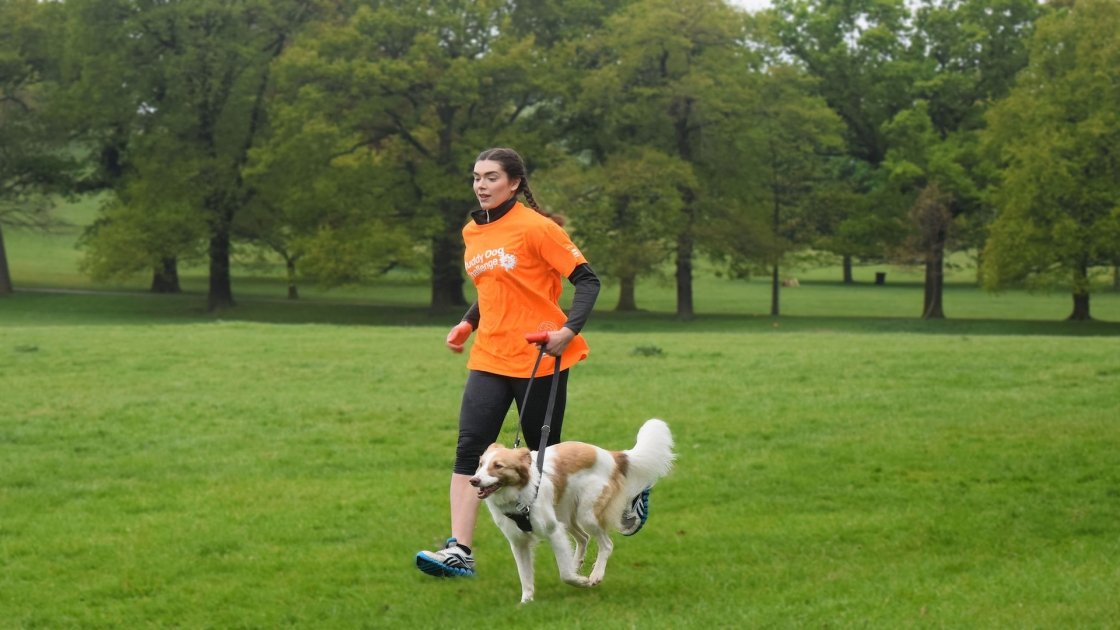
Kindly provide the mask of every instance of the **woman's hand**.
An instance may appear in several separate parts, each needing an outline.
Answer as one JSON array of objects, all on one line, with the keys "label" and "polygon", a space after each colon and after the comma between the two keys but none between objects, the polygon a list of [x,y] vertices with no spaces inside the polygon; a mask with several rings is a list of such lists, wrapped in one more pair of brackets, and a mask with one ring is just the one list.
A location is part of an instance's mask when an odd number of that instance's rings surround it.
[{"label": "woman's hand", "polygon": [[545,346],[545,352],[551,356],[557,357],[561,356],[565,349],[576,335],[576,333],[567,327],[562,327],[561,329],[548,332],[549,338],[548,342]]},{"label": "woman's hand", "polygon": [[462,353],[465,343],[474,329],[472,325],[466,321],[462,321],[451,329],[446,339],[446,344],[451,351],[458,353]]}]

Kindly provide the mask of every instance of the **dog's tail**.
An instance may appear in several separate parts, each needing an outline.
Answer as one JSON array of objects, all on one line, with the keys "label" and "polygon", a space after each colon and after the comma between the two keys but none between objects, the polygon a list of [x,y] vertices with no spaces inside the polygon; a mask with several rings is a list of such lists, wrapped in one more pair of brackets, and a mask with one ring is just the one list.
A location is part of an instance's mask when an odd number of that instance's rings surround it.
[{"label": "dog's tail", "polygon": [[638,432],[636,444],[632,449],[624,451],[628,461],[624,494],[628,497],[635,496],[671,471],[675,456],[672,450],[674,444],[672,435],[667,424],[660,419],[650,419],[645,422]]}]

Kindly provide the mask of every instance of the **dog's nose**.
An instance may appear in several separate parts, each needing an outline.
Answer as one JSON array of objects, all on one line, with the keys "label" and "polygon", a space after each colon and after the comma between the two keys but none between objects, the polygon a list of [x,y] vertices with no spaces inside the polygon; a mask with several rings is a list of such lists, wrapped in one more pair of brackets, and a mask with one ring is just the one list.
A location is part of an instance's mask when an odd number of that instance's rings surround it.
[{"label": "dog's nose", "polygon": [[469,482],[472,486],[477,487],[480,485],[481,481],[482,480],[478,477],[472,477],[469,481]]}]

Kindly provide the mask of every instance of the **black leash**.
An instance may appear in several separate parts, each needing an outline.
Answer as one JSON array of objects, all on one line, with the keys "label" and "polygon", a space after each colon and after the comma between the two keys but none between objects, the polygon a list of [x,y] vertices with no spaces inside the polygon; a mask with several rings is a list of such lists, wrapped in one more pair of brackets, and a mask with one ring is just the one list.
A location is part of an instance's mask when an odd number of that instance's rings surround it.
[{"label": "black leash", "polygon": [[[550,425],[553,413],[561,368],[561,357],[555,357],[553,376],[544,419],[541,429],[541,436],[537,459],[538,479],[532,500],[525,504],[518,503],[516,513],[506,513],[507,517],[514,521],[523,532],[531,532],[532,528],[529,518],[530,506],[535,502],[543,477],[543,469],[544,457],[551,429]],[[514,448],[518,447],[520,443],[520,429],[527,407],[530,393],[534,382],[536,373],[545,352],[548,336],[546,332],[526,335],[527,340],[532,343],[537,343],[540,347],[522,402]]]}]

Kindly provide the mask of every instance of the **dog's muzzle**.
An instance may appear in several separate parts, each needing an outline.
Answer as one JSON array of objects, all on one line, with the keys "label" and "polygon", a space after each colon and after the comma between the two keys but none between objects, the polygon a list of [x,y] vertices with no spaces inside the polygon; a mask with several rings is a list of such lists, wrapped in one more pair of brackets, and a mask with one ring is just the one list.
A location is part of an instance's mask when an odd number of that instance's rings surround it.
[{"label": "dog's muzzle", "polygon": [[478,476],[470,478],[469,483],[478,489],[478,497],[480,500],[484,500],[498,490],[504,485],[500,481],[486,487],[481,487],[482,480]]}]

